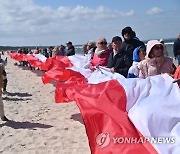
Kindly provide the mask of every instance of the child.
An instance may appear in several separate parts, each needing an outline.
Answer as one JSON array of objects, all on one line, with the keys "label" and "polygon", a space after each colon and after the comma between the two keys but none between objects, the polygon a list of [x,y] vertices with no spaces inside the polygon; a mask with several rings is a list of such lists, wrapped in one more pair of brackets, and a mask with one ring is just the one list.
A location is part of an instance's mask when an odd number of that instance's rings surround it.
[{"label": "child", "polygon": [[145,59],[146,52],[145,49],[146,51],[145,47],[146,48],[143,44],[142,46],[140,46],[134,49],[133,54],[133,63],[131,67],[129,69],[128,73],[127,78],[137,78],[139,74],[139,70],[137,66],[139,62]]}]

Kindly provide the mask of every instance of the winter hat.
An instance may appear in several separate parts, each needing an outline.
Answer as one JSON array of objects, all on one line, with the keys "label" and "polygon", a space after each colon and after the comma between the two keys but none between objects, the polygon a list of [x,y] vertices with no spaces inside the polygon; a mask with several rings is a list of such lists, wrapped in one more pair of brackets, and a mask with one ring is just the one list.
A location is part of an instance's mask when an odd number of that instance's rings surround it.
[{"label": "winter hat", "polygon": [[131,36],[134,35],[135,32],[134,32],[130,26],[126,27],[122,30],[122,36],[123,36],[127,33],[131,35]]}]

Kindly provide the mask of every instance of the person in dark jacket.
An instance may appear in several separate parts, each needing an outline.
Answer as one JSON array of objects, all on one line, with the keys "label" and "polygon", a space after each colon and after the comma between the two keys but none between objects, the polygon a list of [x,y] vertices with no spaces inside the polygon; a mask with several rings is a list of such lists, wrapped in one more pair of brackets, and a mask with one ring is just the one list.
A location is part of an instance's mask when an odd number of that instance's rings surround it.
[{"label": "person in dark jacket", "polygon": [[130,57],[132,60],[133,58],[133,53],[134,49],[138,47],[139,46],[141,46],[145,44],[136,37],[136,33],[133,31],[131,27],[125,27],[122,31],[122,35],[124,39],[123,43],[122,48]]},{"label": "person in dark jacket", "polygon": [[0,64],[0,117],[2,121],[9,121],[9,119],[5,116],[4,109],[4,105],[2,99],[2,90],[1,90],[3,87],[3,66],[4,68],[3,64]]},{"label": "person in dark jacket", "polygon": [[127,54],[123,49],[122,51],[122,41],[121,37],[117,36],[116,36],[112,38],[112,44],[113,50],[110,54],[109,58],[108,59],[108,69],[109,67],[112,73],[116,72],[124,76],[125,77],[127,77],[127,74],[129,69],[132,64],[132,60]]},{"label": "person in dark jacket", "polygon": [[43,51],[43,55],[47,58],[49,58],[49,53],[47,52],[47,48],[44,48]]},{"label": "person in dark jacket", "polygon": [[72,46],[72,41],[71,43],[70,41],[66,43],[67,47],[66,56],[76,55],[75,54],[75,49],[73,45]]},{"label": "person in dark jacket", "polygon": [[179,60],[178,61],[178,65],[180,65],[180,34],[179,32],[178,37],[174,42],[173,49],[175,59]]}]

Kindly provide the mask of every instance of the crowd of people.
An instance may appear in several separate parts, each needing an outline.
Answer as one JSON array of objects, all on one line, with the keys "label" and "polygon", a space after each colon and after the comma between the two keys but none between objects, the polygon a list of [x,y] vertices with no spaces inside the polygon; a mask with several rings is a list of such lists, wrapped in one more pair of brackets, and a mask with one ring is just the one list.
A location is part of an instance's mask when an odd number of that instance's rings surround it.
[{"label": "crowd of people", "polygon": [[[99,66],[104,66],[110,68],[112,73],[116,72],[122,75],[127,78],[132,78],[136,77],[145,78],[149,76],[156,75],[164,73],[168,73],[172,77],[176,69],[176,67],[173,62],[173,59],[168,56],[168,53],[163,39],[157,40],[149,40],[146,46],[136,35],[136,32],[130,27],[126,27],[121,31],[122,38],[119,36],[114,36],[108,45],[106,38],[100,38],[96,41],[91,40],[84,44],[82,48],[84,53],[84,68],[94,70]],[[21,49],[18,50],[19,53],[32,53],[36,54],[40,53],[44,55],[44,56],[48,58],[54,56],[70,56],[75,55],[75,48],[72,42],[70,41],[63,45],[42,49],[36,48],[35,50]],[[178,38],[175,41],[173,47],[174,59],[177,59],[179,66],[180,62],[180,34],[178,34]],[[27,65],[26,61],[19,64],[25,66]]]},{"label": "crowd of people", "polygon": [[54,56],[70,56],[75,55],[75,49],[73,43],[72,45],[72,41],[71,43],[70,41],[66,43],[66,47],[65,45],[55,46],[56,47],[50,46],[49,48],[45,48],[41,49],[39,47],[35,47],[37,48],[35,49],[19,48],[17,51],[18,53],[29,54],[37,54],[41,53],[42,54],[47,58]]},{"label": "crowd of people", "polygon": [[[146,78],[150,76],[166,73],[173,77],[176,70],[176,66],[173,62],[173,58],[169,57],[166,47],[162,39],[158,40],[152,40],[148,41],[146,46],[142,41],[138,40],[140,39],[136,36],[135,30],[134,32],[131,27],[125,27],[122,31],[122,35],[123,39],[119,36],[114,36],[111,42],[108,46],[106,38],[100,38],[96,41],[90,41],[86,44],[83,47],[85,59],[85,64],[84,68],[88,68],[92,70],[92,71],[96,69],[99,65],[102,66],[108,67],[112,73],[116,72],[122,75],[127,78]],[[179,66],[180,48],[180,33],[177,39],[174,43],[174,56],[178,61]],[[90,45],[93,44],[93,46]]]},{"label": "crowd of people", "polygon": [[[173,58],[169,57],[163,40],[152,40],[148,41],[146,46],[137,36],[134,30],[130,27],[125,27],[121,32],[123,39],[119,36],[114,36],[110,44],[108,44],[106,38],[100,38],[96,41],[91,40],[86,43],[83,47],[84,55],[84,68],[89,69],[93,71],[99,67],[99,66],[103,66],[109,68],[112,73],[118,73],[122,75],[127,78],[147,78],[147,77],[161,74],[166,73],[175,78],[174,82],[180,83],[180,33],[175,41],[173,46],[174,58],[178,60],[178,65],[177,69],[173,62]],[[20,49],[17,52],[27,54],[32,53],[36,54],[41,53],[48,58],[54,56],[70,56],[75,55],[75,49],[71,41],[66,43],[66,46],[62,45],[53,47],[50,47],[47,49],[40,50],[38,47],[36,50]],[[3,88],[3,92],[6,92],[7,80],[5,69],[6,62],[0,56],[0,62],[2,81],[1,88]],[[4,116],[4,112],[2,108],[2,102],[0,109],[1,119],[7,121],[8,119]],[[22,65],[25,66],[27,62],[22,62]]]}]

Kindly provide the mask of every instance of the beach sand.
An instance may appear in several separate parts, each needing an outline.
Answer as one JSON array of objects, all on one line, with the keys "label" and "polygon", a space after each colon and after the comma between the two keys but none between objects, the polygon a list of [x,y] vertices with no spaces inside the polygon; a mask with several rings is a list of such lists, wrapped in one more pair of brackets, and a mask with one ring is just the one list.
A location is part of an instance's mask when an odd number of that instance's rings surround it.
[{"label": "beach sand", "polygon": [[8,55],[4,55],[3,58],[8,57],[8,62],[6,68],[8,79],[7,94],[3,94],[3,98],[5,113],[6,117],[13,121],[8,122],[4,122],[0,120],[0,153],[7,154],[14,154],[19,153],[26,154],[89,154],[90,150],[86,134],[84,125],[78,108],[74,102],[56,104],[54,100],[54,93],[55,87],[51,84],[43,85],[41,78],[43,72],[39,70],[33,70],[33,71],[26,67],[21,67],[13,65],[16,61],[12,60]]}]

